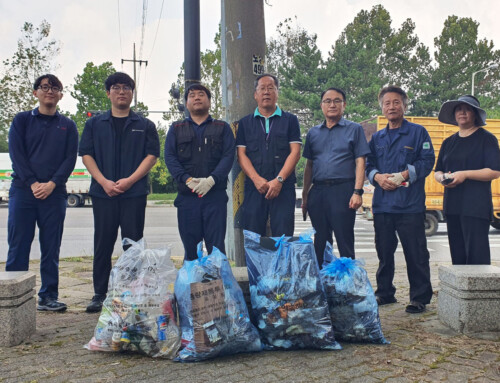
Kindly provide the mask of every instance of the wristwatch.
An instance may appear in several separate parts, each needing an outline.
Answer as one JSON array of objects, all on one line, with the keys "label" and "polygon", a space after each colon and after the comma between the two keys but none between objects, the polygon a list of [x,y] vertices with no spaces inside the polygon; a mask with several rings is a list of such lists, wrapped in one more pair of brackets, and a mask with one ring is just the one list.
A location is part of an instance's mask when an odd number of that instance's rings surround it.
[{"label": "wristwatch", "polygon": [[353,194],[355,194],[361,196],[363,195],[364,191],[363,189],[354,189]]},{"label": "wristwatch", "polygon": [[283,183],[284,181],[283,177],[282,177],[278,175],[277,178],[278,182]]}]

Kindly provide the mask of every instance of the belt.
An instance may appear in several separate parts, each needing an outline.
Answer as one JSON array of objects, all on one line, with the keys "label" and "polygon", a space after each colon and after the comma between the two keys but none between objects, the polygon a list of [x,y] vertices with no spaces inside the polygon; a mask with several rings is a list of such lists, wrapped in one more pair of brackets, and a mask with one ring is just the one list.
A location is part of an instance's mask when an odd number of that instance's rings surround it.
[{"label": "belt", "polygon": [[336,185],[348,182],[353,181],[356,179],[354,178],[336,178],[338,179],[321,180],[317,181],[313,181],[313,184],[316,185],[320,186],[324,185],[325,186],[329,186]]}]

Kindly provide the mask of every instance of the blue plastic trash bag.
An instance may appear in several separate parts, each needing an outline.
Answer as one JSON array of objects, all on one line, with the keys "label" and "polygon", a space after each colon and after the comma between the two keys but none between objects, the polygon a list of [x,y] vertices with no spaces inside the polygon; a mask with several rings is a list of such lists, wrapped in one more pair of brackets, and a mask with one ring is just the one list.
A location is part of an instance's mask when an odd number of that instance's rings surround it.
[{"label": "blue plastic trash bag", "polygon": [[327,302],[319,274],[319,269],[311,237],[313,231],[307,233],[298,239],[293,237],[268,238],[249,231],[244,231],[246,257],[249,277],[253,322],[258,327],[264,347],[268,349],[298,349],[307,348],[330,349],[342,349],[335,340]]},{"label": "blue plastic trash bag", "polygon": [[[321,273],[331,315],[333,326],[337,340],[352,342],[389,343],[383,336],[379,317],[378,306],[374,293],[366,272],[363,267],[364,262],[347,258],[335,258],[331,263],[323,265]],[[325,254],[332,251],[331,245],[327,243]]]},{"label": "blue plastic trash bag", "polygon": [[177,322],[174,293],[174,284],[177,272],[175,267],[170,258],[170,247],[159,249],[146,249],[146,245],[143,239],[137,242],[124,238],[123,245],[131,245],[120,257],[116,262],[111,271],[108,286],[108,291],[93,337],[85,347],[90,350],[101,351],[136,351],[154,357],[160,357],[173,358],[180,346],[180,332]]},{"label": "blue plastic trash bag", "polygon": [[198,260],[185,261],[179,272],[175,284],[175,295],[177,299],[182,333],[181,349],[175,361],[189,362],[200,361],[218,356],[243,352],[252,352],[261,351],[262,347],[257,329],[251,323],[242,291],[235,279],[226,256],[215,247],[210,255],[203,256],[200,243],[198,247]]}]

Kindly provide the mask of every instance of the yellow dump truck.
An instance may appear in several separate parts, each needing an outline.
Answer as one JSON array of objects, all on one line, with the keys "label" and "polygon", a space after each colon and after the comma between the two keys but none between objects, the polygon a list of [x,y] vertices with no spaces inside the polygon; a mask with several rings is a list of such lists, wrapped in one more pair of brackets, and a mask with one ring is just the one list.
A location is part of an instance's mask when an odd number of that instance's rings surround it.
[{"label": "yellow dump truck", "polygon": [[[438,226],[438,222],[442,222],[446,219],[443,214],[443,202],[444,190],[443,186],[434,180],[434,171],[426,178],[425,188],[426,196],[426,232],[427,236],[431,236],[436,233]],[[442,123],[436,117],[419,117],[405,116],[408,121],[424,126],[427,130],[431,138],[437,159],[442,142],[448,137],[457,132],[459,127]],[[500,229],[500,179],[492,181],[492,193],[494,216],[494,220],[491,224],[495,229]],[[487,119],[485,128],[493,134],[500,140],[500,119]],[[371,211],[372,195],[365,189],[365,194],[363,197],[363,210],[368,218],[372,218]],[[377,130],[383,129],[387,124],[387,119],[382,116],[377,116]]]}]

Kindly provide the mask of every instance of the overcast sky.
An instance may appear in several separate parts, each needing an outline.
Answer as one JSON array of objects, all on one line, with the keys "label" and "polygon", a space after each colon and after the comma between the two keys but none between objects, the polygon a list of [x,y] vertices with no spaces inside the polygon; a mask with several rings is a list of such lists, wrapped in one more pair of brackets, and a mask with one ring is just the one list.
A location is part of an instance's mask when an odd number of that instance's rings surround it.
[{"label": "overcast sky", "polygon": [[[23,23],[28,20],[37,26],[44,18],[52,25],[51,37],[61,42],[61,54],[56,58],[60,67],[56,73],[66,87],[73,85],[76,74],[81,74],[86,63],[90,61],[97,65],[110,60],[116,69],[124,71],[132,75],[133,71],[132,63],[121,64],[121,59],[132,59],[133,50],[132,45],[136,43],[137,57],[148,61],[148,65],[138,72],[139,98],[152,110],[168,110],[168,90],[176,78],[183,61],[183,0],[146,0],[147,8],[145,27],[142,34],[143,0],[0,0],[0,61],[9,58],[15,52]],[[393,28],[397,29],[405,19],[410,18],[416,23],[416,34],[432,50],[434,38],[440,34],[445,20],[448,16],[470,17],[479,22],[479,37],[493,41],[498,50],[500,43],[500,28],[498,24],[500,4],[492,0],[390,0],[386,1],[354,0],[268,0],[271,6],[265,5],[266,29],[267,38],[276,34],[276,25],[288,17],[297,16],[298,24],[310,32],[318,34],[318,45],[325,56],[347,24],[351,22],[360,10],[370,10],[375,4],[381,4],[390,12]],[[220,0],[201,0],[201,51],[214,47],[213,40],[220,21]],[[75,102],[67,92],[60,105],[63,110],[76,111]],[[159,114],[150,118],[158,121]],[[143,35],[142,56],[140,50]]]}]

